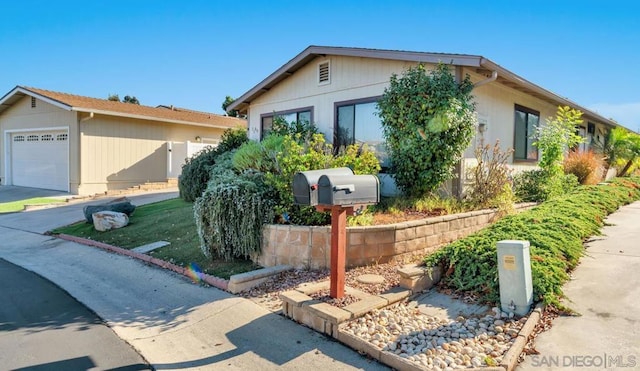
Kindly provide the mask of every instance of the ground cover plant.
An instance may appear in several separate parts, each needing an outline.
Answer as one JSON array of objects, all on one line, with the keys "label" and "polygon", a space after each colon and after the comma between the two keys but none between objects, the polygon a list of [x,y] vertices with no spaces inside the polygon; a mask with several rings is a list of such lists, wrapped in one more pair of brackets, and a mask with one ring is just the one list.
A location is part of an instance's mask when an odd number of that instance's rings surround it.
[{"label": "ground cover plant", "polygon": [[499,303],[496,243],[502,240],[528,240],[531,244],[530,252],[531,256],[534,299],[563,308],[558,299],[563,298],[562,286],[569,278],[568,274],[578,263],[580,258],[585,252],[583,245],[584,240],[591,236],[598,234],[606,216],[625,204],[640,199],[640,177],[626,179],[618,178],[610,183],[593,186],[582,186],[576,191],[543,203],[531,210],[505,217],[482,231],[448,245],[423,260],[427,266],[442,265],[446,273],[442,281],[443,285],[459,292],[471,292],[477,294],[483,302]]},{"label": "ground cover plant", "polygon": [[149,255],[185,267],[192,263],[196,263],[205,273],[226,279],[231,275],[253,270],[257,268],[253,262],[242,259],[227,261],[209,259],[201,252],[193,214],[193,204],[178,198],[137,207],[127,227],[104,232],[96,231],[92,224],[82,222],[53,230],[52,233],[57,234],[62,233],[90,239],[127,249],[131,249],[139,246],[158,241],[169,241],[171,245],[153,251]]}]

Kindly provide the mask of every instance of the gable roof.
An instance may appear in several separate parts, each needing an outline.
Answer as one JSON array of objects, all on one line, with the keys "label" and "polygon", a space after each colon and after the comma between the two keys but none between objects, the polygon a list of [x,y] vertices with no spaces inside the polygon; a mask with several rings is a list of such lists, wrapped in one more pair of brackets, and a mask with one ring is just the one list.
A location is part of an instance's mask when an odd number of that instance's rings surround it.
[{"label": "gable roof", "polygon": [[17,86],[0,99],[0,114],[25,96],[31,96],[68,111],[84,112],[114,116],[166,122],[170,123],[202,126],[225,129],[240,126],[247,127],[246,120],[210,113],[183,109],[161,108],[107,100],[64,93],[29,87]]},{"label": "gable roof", "polygon": [[308,47],[299,54],[234,101],[227,109],[245,112],[251,102],[261,95],[267,92],[274,86],[291,75],[311,61],[318,57],[324,57],[330,55],[407,61],[405,62],[428,63],[432,64],[443,63],[465,67],[474,68],[477,73],[488,77],[495,74],[497,82],[558,106],[570,106],[583,112],[583,117],[596,120],[612,126],[620,126],[615,121],[611,120],[568,99],[560,96],[533,83],[517,75],[486,58],[476,55],[435,53],[346,47],[312,46]]}]

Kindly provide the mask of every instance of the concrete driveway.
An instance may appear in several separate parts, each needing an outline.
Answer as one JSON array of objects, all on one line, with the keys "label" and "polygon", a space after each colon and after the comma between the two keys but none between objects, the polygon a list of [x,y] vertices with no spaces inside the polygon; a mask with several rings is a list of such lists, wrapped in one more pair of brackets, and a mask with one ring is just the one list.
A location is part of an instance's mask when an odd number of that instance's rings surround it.
[{"label": "concrete driveway", "polygon": [[10,202],[34,198],[41,197],[63,198],[62,199],[73,197],[70,193],[52,190],[24,187],[3,185],[5,186],[0,186],[0,203]]},{"label": "concrete driveway", "polygon": [[[0,258],[39,274],[59,286],[98,315],[124,340],[130,344],[157,370],[183,369],[270,370],[309,370],[313,369],[348,370],[388,370],[385,366],[363,357],[343,345],[271,312],[246,299],[234,296],[217,289],[193,284],[186,278],[127,257],[107,253],[101,250],[43,235],[45,231],[82,219],[82,208],[87,202],[80,202],[60,207],[20,213],[0,215]],[[177,193],[155,193],[127,197],[136,205],[176,197]],[[4,353],[0,348],[0,365]]]}]

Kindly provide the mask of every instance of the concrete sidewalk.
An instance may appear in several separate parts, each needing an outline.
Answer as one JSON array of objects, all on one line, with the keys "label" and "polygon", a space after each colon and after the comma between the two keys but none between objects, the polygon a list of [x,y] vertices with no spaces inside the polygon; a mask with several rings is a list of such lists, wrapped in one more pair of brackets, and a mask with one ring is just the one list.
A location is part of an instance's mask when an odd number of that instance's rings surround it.
[{"label": "concrete sidewalk", "polygon": [[565,285],[564,292],[570,300],[566,305],[582,314],[578,317],[560,317],[554,320],[552,329],[539,335],[536,341],[536,348],[541,354],[528,356],[518,370],[548,370],[571,369],[592,370],[615,369],[640,369],[640,201],[621,208],[605,220],[609,225],[603,229],[603,235],[594,239],[586,244],[586,255],[572,274],[572,280]]},{"label": "concrete sidewalk", "polygon": [[[217,289],[195,285],[181,276],[156,268],[147,266],[136,260],[107,253],[97,249],[42,235],[47,230],[82,219],[82,208],[86,202],[62,207],[0,216],[0,257],[34,272],[52,281],[95,312],[123,339],[129,343],[158,370],[183,369],[219,369],[240,370],[253,369],[268,370],[283,369],[382,370],[386,367],[363,357],[346,347],[269,311],[248,300],[231,295]],[[152,195],[128,196],[136,205],[176,196],[175,194],[157,193]]]}]

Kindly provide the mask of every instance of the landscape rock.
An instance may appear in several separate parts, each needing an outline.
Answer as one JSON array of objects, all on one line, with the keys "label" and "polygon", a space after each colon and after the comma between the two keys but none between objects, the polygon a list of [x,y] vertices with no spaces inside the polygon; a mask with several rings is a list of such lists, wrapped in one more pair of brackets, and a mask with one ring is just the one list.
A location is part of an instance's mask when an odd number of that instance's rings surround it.
[{"label": "landscape rock", "polygon": [[129,216],[135,211],[136,206],[126,199],[125,201],[111,202],[103,204],[97,205],[89,205],[84,207],[83,210],[84,215],[88,223],[93,223],[92,215],[97,212],[106,211],[111,211],[123,213]]},{"label": "landscape rock", "polygon": [[124,227],[129,224],[129,219],[127,214],[119,212],[113,211],[100,211],[93,214],[92,217],[94,228],[99,231],[107,231]]}]

